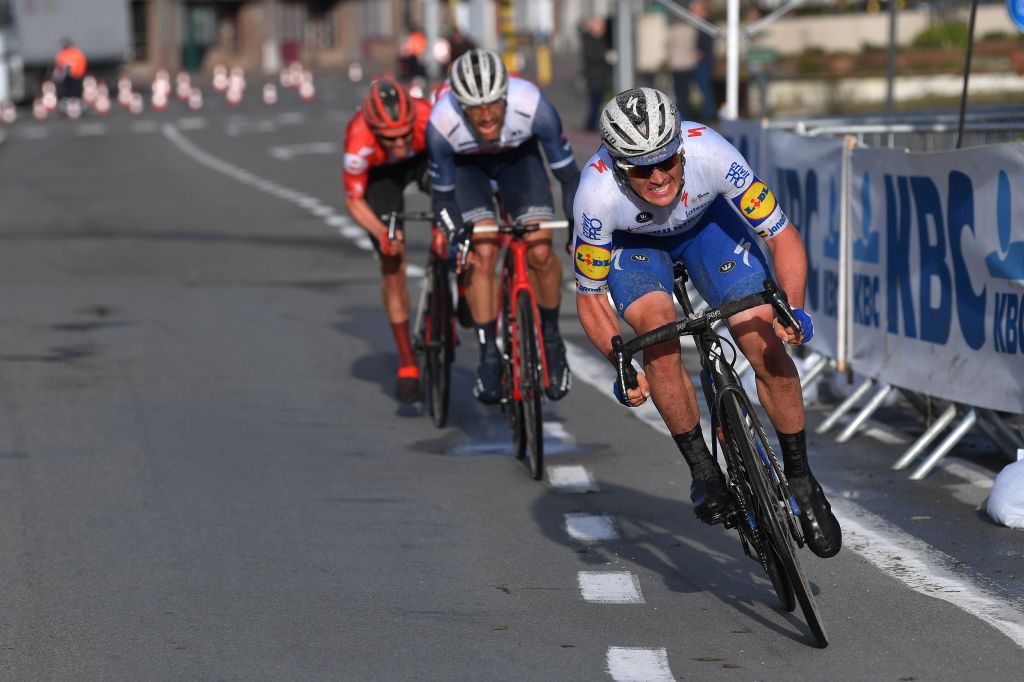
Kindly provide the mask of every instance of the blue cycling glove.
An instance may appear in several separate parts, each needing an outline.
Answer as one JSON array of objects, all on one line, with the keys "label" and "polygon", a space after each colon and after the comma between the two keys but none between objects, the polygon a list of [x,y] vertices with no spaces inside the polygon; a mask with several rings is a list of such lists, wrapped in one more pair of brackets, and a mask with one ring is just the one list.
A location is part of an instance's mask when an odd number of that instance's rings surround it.
[{"label": "blue cycling glove", "polygon": [[629,407],[636,407],[629,403],[623,390],[622,389],[619,379],[617,377],[613,383],[613,394],[617,401],[624,406]]},{"label": "blue cycling glove", "polygon": [[793,312],[803,331],[803,338],[800,345],[805,344],[813,338],[814,331],[811,317],[803,308],[795,308]]}]

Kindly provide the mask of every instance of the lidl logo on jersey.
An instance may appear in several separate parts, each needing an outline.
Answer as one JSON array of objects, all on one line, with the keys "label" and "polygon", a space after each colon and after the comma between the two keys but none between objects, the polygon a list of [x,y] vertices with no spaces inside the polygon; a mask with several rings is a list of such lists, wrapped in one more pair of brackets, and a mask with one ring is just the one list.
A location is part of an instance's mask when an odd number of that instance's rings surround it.
[{"label": "lidl logo on jersey", "polygon": [[733,201],[750,223],[755,226],[761,223],[775,210],[777,202],[769,188],[755,176],[754,180],[745,192]]},{"label": "lidl logo on jersey", "polygon": [[601,247],[582,243],[577,246],[574,256],[575,265],[578,272],[589,279],[598,280],[606,278],[610,270],[611,258],[610,250]]}]

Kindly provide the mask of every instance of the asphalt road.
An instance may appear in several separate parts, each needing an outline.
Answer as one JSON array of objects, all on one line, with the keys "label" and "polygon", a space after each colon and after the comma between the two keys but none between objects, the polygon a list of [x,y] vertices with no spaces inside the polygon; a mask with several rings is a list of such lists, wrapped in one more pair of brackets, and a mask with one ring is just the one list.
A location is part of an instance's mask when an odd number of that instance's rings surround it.
[{"label": "asphalt road", "polygon": [[[477,405],[469,395],[477,351],[465,332],[455,366],[451,426],[439,431],[415,408],[398,406],[392,396],[396,358],[379,300],[377,266],[343,210],[338,148],[359,90],[340,82],[322,86],[318,102],[304,105],[288,93],[274,109],[252,101],[232,110],[210,95],[205,110],[16,123],[0,150],[0,576],[0,675],[8,679],[339,679],[350,680],[851,679],[909,680],[1018,679],[1024,660],[1022,534],[997,527],[977,511],[1000,461],[980,438],[968,442],[951,465],[918,484],[888,470],[904,439],[920,428],[899,405],[885,411],[869,433],[843,446],[812,437],[817,475],[828,485],[847,533],[845,550],[828,562],[802,555],[833,645],[816,650],[801,617],[781,612],[760,567],[744,557],[734,534],[697,523],[689,509],[687,468],[646,414],[624,410],[609,399],[608,368],[590,351],[567,294],[562,319],[577,377],[571,396],[546,408],[549,464],[587,473],[591,493],[532,481],[513,458],[500,410]],[[571,125],[583,115],[570,90],[551,93]],[[424,259],[422,231],[409,234],[414,264]],[[590,155],[596,138],[573,134],[579,157]],[[607,532],[605,539],[583,538],[587,529]]]}]

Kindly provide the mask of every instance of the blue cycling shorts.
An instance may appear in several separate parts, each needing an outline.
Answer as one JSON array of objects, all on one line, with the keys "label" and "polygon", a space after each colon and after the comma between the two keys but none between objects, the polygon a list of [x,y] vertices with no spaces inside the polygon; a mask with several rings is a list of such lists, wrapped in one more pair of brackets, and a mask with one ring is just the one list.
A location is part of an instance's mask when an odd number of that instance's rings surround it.
[{"label": "blue cycling shorts", "polygon": [[537,141],[533,139],[513,149],[493,154],[479,154],[459,155],[455,156],[455,198],[464,222],[475,222],[495,218],[492,180],[496,185],[511,221],[545,221],[554,219],[554,205],[548,177]]},{"label": "blue cycling shorts", "polygon": [[681,261],[685,264],[690,280],[703,298],[713,307],[763,290],[763,281],[770,276],[771,269],[761,247],[762,240],[746,226],[724,199],[719,197],[707,210],[698,225],[682,234],[666,237],[615,231],[612,242],[612,263],[608,278],[609,287],[618,314],[622,317],[632,303],[651,291],[663,291],[672,296],[673,282],[673,263]]}]

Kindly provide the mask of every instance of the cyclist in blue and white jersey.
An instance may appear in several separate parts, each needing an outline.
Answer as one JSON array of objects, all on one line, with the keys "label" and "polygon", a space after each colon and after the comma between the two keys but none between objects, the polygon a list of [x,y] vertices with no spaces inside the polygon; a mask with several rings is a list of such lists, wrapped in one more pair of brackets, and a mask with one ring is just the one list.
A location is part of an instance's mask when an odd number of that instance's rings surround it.
[{"label": "cyclist in blue and white jersey", "polygon": [[[797,344],[809,341],[814,331],[810,317],[803,309],[808,264],[802,240],[767,185],[754,174],[743,156],[715,131],[697,122],[680,121],[675,107],[665,94],[652,88],[637,88],[618,94],[603,110],[599,125],[603,145],[585,166],[574,204],[575,229],[574,250],[579,318],[591,341],[612,361],[611,339],[620,333],[616,312],[639,334],[676,320],[672,264],[682,260],[696,289],[712,307],[760,291],[771,269],[754,235],[760,236],[773,258],[775,278],[786,293],[803,328],[802,336],[775,321],[771,305],[759,306],[727,320],[733,337],[755,370],[758,396],[779,436],[786,477],[801,509],[801,524],[809,546],[819,557],[833,556],[841,547],[841,529],[807,463],[804,408],[798,373],[782,342]],[[635,407],[651,396],[692,473],[691,497],[696,515],[707,523],[721,522],[728,515],[730,500],[722,472],[712,458],[701,431],[695,389],[683,365],[678,340],[647,348],[638,387],[624,393],[616,380],[615,392],[623,403]]]},{"label": "cyclist in blue and white jersey", "polygon": [[[446,208],[457,229],[452,245],[461,242],[465,221],[479,226],[495,224],[493,181],[512,220],[524,222],[540,222],[554,219],[553,197],[540,149],[561,186],[564,211],[571,222],[572,200],[581,177],[555,108],[533,83],[509,75],[497,54],[483,49],[472,49],[453,62],[448,81],[433,108],[426,135],[434,210],[438,215]],[[499,247],[496,233],[473,234],[471,267],[466,274],[466,296],[479,337],[481,354],[474,394],[483,403],[497,403],[501,398],[501,364],[496,342],[497,301],[495,271]],[[529,234],[527,260],[535,286],[550,380],[547,396],[554,401],[563,397],[570,388],[571,376],[558,326],[562,265],[551,247],[551,230],[542,230]]]}]

